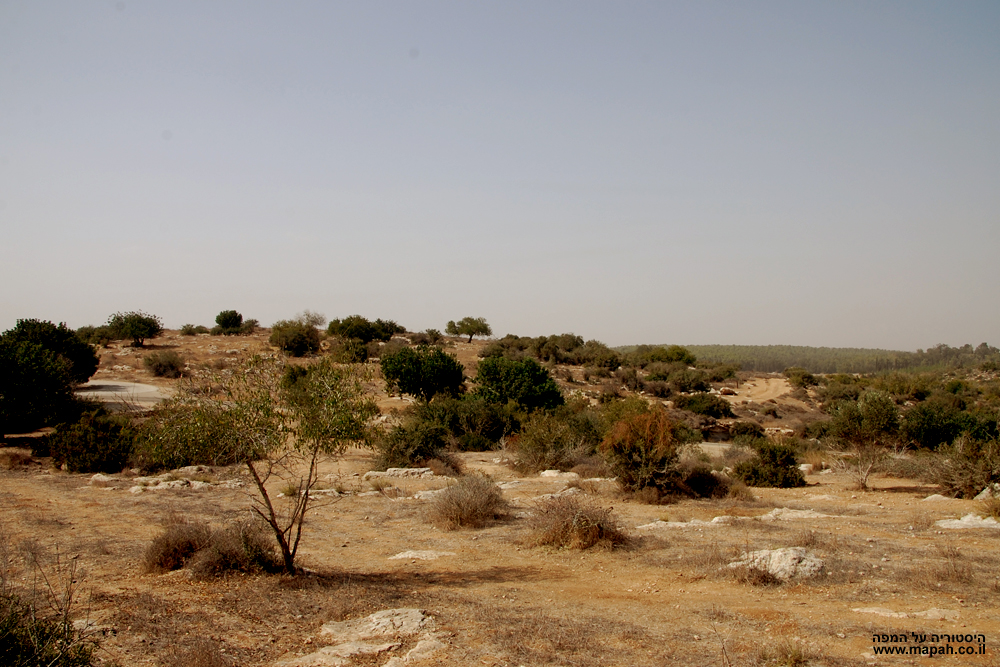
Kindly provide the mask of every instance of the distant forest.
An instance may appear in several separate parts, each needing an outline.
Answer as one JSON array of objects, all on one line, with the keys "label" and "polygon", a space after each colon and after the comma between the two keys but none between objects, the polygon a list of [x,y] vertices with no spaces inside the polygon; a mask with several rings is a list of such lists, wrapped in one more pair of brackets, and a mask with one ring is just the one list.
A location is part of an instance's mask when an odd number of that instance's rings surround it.
[{"label": "distant forest", "polygon": [[[968,344],[960,347],[952,347],[943,344],[914,352],[878,349],[817,347],[782,345],[755,346],[751,345],[684,345],[700,361],[738,365],[743,371],[768,372],[780,372],[790,367],[800,367],[814,373],[869,373],[904,370],[917,371],[957,368],[981,368],[987,370],[1000,370],[1000,349],[983,343],[976,347]],[[616,348],[621,354],[633,351],[636,346]]]}]

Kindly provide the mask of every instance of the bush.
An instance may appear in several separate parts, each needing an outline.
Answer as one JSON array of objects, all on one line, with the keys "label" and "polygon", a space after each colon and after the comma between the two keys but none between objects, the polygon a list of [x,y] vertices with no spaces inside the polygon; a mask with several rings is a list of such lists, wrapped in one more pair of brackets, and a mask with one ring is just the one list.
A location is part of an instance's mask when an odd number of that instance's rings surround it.
[{"label": "bush", "polygon": [[705,393],[699,393],[687,396],[680,396],[675,399],[675,406],[680,409],[715,418],[734,417],[729,403],[724,399],[716,395]]},{"label": "bush", "polygon": [[62,363],[66,365],[68,374],[72,381],[78,383],[86,382],[95,372],[99,363],[99,359],[92,346],[80,338],[74,330],[70,329],[63,323],[56,325],[51,322],[34,319],[18,319],[14,328],[4,332],[0,338],[10,343],[26,343],[37,344],[54,355]]},{"label": "bush", "polygon": [[48,449],[56,465],[65,465],[70,472],[83,473],[101,472],[106,473],[117,473],[122,471],[129,462],[135,448],[135,435],[131,424],[124,418],[110,415],[103,409],[84,413],[76,423],[58,425],[53,433],[48,436]]},{"label": "bush", "polygon": [[737,464],[733,470],[733,475],[751,487],[768,487],[787,488],[805,486],[804,476],[797,466],[794,448],[786,445],[764,442],[758,446],[757,457]]},{"label": "bush", "polygon": [[530,543],[536,546],[551,546],[561,549],[585,549],[595,546],[610,548],[620,547],[629,543],[629,538],[610,508],[602,508],[573,496],[562,496],[543,501],[536,508],[530,520],[531,534]]},{"label": "bush", "polygon": [[788,367],[783,373],[791,385],[796,387],[805,388],[811,386],[816,385],[817,381],[814,375],[810,373],[805,369],[800,367]]},{"label": "bush", "polygon": [[78,338],[89,345],[100,346],[107,346],[114,338],[110,329],[105,325],[97,327],[90,325],[80,327],[75,331]]},{"label": "bush", "polygon": [[162,321],[159,317],[139,311],[122,312],[111,315],[106,325],[115,340],[131,339],[134,347],[142,347],[146,339],[159,337],[163,331]]},{"label": "bush", "polygon": [[517,432],[520,428],[520,417],[512,406],[489,403],[480,397],[467,395],[457,398],[440,396],[431,402],[419,403],[410,408],[414,419],[439,425],[446,429],[448,433],[449,446],[465,451],[483,451],[491,449],[505,436]]},{"label": "bush", "polygon": [[241,333],[243,322],[243,315],[234,310],[226,310],[220,312],[215,319],[217,326],[212,329],[212,335],[236,335]]},{"label": "bush", "polygon": [[295,320],[280,320],[273,325],[269,341],[271,345],[275,346],[294,357],[299,357],[318,352],[320,342],[318,330],[314,327]]},{"label": "bush", "polygon": [[159,535],[152,542],[147,548],[144,554],[142,564],[144,573],[161,573],[181,569],[194,555],[198,551],[206,547],[211,542],[211,531],[208,525],[179,522],[170,525]]},{"label": "bush", "polygon": [[416,345],[436,345],[443,340],[443,335],[439,330],[433,329],[428,329],[423,332],[409,335],[410,343]]},{"label": "bush", "polygon": [[569,470],[593,451],[593,447],[588,445],[567,419],[539,411],[531,416],[523,426],[520,434],[513,441],[511,446],[515,456],[514,466],[520,473],[531,474],[550,469]]},{"label": "bush", "polygon": [[405,332],[405,328],[390,320],[384,320],[378,319],[373,322],[360,315],[352,315],[342,320],[336,319],[330,322],[327,330],[329,335],[347,339],[357,339],[366,344],[375,341],[389,341],[394,334]]},{"label": "bush", "polygon": [[923,470],[921,477],[924,481],[940,485],[943,493],[954,497],[973,498],[985,488],[1000,481],[1000,444],[997,440],[977,441],[960,436],[953,444],[940,446],[936,453],[922,458]]},{"label": "bush", "polygon": [[755,440],[764,437],[764,428],[759,424],[752,421],[738,421],[731,424],[730,429],[730,435],[732,439],[751,440]]},{"label": "bush", "polygon": [[0,434],[26,432],[62,419],[74,408],[73,381],[66,364],[52,352],[35,343],[10,341],[0,336]]},{"label": "bush", "polygon": [[91,639],[85,638],[74,628],[73,621],[65,614],[47,614],[4,586],[0,590],[0,662],[11,667],[32,667],[36,666],[57,667],[88,667],[93,664],[93,655],[98,647],[97,643]]},{"label": "bush", "polygon": [[477,528],[485,526],[508,515],[509,505],[503,496],[502,491],[491,478],[481,475],[467,475],[459,478],[456,484],[448,487],[432,498],[428,511],[428,520],[439,527],[449,530],[461,528]]},{"label": "bush", "polygon": [[185,373],[185,364],[178,352],[172,351],[154,352],[146,355],[143,360],[144,365],[153,375],[158,377],[177,378],[182,377]]},{"label": "bush", "polygon": [[447,433],[446,429],[437,424],[421,421],[414,421],[407,424],[399,425],[374,437],[372,443],[375,452],[374,469],[385,470],[392,467],[424,467],[428,460],[448,458],[444,451],[447,445],[446,437]]},{"label": "bush", "polygon": [[624,419],[615,424],[599,447],[622,490],[632,492],[648,487],[663,489],[674,488],[678,479],[676,465],[678,457],[677,423],[673,421],[660,409]]},{"label": "bush", "polygon": [[558,387],[545,368],[532,359],[525,359],[517,361],[501,357],[491,357],[482,360],[478,366],[476,394],[491,402],[504,404],[512,400],[528,412],[538,409],[551,409],[563,404],[564,400]]},{"label": "bush", "polygon": [[427,401],[440,394],[451,396],[456,396],[464,390],[464,368],[456,358],[437,347],[420,346],[416,348],[406,347],[390,353],[383,353],[380,359],[380,367],[389,392],[397,391],[415,396]]},{"label": "bush", "polygon": [[209,329],[201,325],[183,324],[180,330],[181,335],[188,336],[193,336],[199,334],[205,334],[210,333]]},{"label": "bush", "polygon": [[368,360],[370,354],[368,346],[365,342],[357,338],[342,339],[339,343],[331,347],[330,354],[333,359],[340,363],[363,363]]},{"label": "bush", "polygon": [[170,470],[189,465],[225,466],[243,462],[239,446],[240,430],[234,420],[235,415],[220,401],[196,401],[181,397],[160,404],[153,412],[136,430],[133,463],[146,472],[164,469]]}]

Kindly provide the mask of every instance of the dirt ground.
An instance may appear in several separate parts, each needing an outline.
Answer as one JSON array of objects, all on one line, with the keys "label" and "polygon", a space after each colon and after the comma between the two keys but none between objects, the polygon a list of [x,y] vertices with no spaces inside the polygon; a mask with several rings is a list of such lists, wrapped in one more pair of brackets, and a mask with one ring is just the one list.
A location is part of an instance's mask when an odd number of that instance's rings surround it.
[{"label": "dirt ground", "polygon": [[[459,454],[467,470],[481,471],[506,484],[505,495],[515,506],[510,518],[485,529],[444,531],[425,521],[430,501],[414,499],[414,492],[449,485],[448,478],[400,480],[395,491],[376,492],[360,477],[371,468],[367,451],[352,450],[323,469],[326,482],[347,492],[310,513],[298,561],[308,574],[191,579],[184,570],[158,575],[141,572],[142,555],[152,539],[177,517],[219,526],[248,516],[248,488],[165,489],[133,494],[127,479],[101,486],[90,484],[90,477],[49,470],[44,461],[0,472],[0,527],[12,569],[33,558],[57,586],[72,572],[77,589],[76,617],[89,620],[103,637],[100,659],[125,665],[223,665],[195,657],[209,645],[213,654],[239,666],[271,665],[280,658],[311,653],[325,643],[319,629],[327,621],[359,618],[386,608],[418,607],[433,615],[448,644],[439,655],[414,665],[864,665],[999,665],[1000,529],[949,530],[933,524],[982,510],[978,502],[952,499],[924,500],[937,490],[906,479],[874,478],[872,492],[853,491],[851,479],[839,473],[808,475],[805,489],[754,489],[755,500],[687,500],[671,505],[648,505],[622,499],[612,482],[582,482],[583,495],[598,505],[612,508],[634,540],[624,549],[576,551],[527,546],[527,520],[517,516],[531,510],[540,495],[565,489],[566,480],[518,476],[493,452]],[[803,546],[825,561],[818,577],[776,585],[753,585],[724,566],[748,550]],[[986,635],[985,656],[875,656],[872,634],[963,633]],[[158,349],[181,344],[193,370],[220,367],[264,340],[195,338],[191,341],[153,340]],[[169,386],[109,349],[98,377]],[[777,508],[811,510],[828,516],[774,521],[761,518]],[[395,650],[351,663],[381,666],[414,646],[412,638]],[[389,559],[409,549],[452,553],[433,560]],[[756,402],[783,395],[775,382],[754,383]],[[222,468],[210,471],[210,480],[243,479],[243,470]],[[727,525],[690,523],[723,515],[740,517]],[[657,519],[691,526],[638,530]]]}]

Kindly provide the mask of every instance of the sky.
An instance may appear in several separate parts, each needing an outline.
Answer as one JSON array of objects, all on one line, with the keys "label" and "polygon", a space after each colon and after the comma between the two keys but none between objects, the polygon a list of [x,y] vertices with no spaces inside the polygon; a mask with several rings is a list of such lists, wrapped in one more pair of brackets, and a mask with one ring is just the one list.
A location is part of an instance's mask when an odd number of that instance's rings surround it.
[{"label": "sky", "polygon": [[0,0],[0,331],[24,317],[95,326],[120,310],[158,314],[167,327],[212,323],[220,310],[233,309],[266,325],[308,309],[335,318],[356,314],[395,320],[415,332],[468,316],[485,317],[497,336],[572,333],[607,343],[776,344],[903,349],[985,342],[1000,346],[1000,2],[488,2],[18,1]]}]

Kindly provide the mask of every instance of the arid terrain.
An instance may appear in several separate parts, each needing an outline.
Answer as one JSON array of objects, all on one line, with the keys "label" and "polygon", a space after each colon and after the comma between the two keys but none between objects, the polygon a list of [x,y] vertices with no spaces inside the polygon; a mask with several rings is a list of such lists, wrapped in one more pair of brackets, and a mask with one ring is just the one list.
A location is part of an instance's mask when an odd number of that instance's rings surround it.
[{"label": "arid terrain", "polygon": [[[437,652],[408,655],[422,636],[401,636],[392,649],[342,662],[359,665],[572,665],[995,665],[1000,626],[1000,528],[946,528],[935,523],[982,511],[977,501],[933,497],[938,489],[912,480],[875,476],[868,492],[857,491],[844,472],[814,470],[803,489],[752,489],[754,499],[686,500],[668,505],[649,505],[622,498],[613,481],[518,475],[504,463],[504,452],[457,453],[467,471],[483,471],[500,483],[513,508],[509,518],[484,529],[445,531],[424,520],[429,500],[414,495],[453,483],[446,477],[404,478],[376,484],[362,478],[371,469],[370,452],[355,448],[323,468],[323,487],[336,490],[309,514],[298,562],[307,572],[296,577],[272,575],[193,579],[184,570],[150,575],[142,571],[143,552],[164,526],[179,519],[219,526],[248,515],[250,486],[240,468],[217,468],[184,475],[210,484],[133,492],[135,474],[125,473],[102,481],[51,469],[44,458],[0,473],[0,522],[9,565],[26,577],[44,571],[56,589],[72,574],[76,589],[75,615],[102,636],[100,659],[122,665],[204,665],[341,664],[305,657],[333,641],[319,631],[326,622],[356,619],[390,608],[420,608],[433,618]],[[633,540],[622,549],[559,550],[529,546],[527,519],[540,496],[567,490],[613,510]],[[817,408],[806,391],[793,392],[784,378],[759,375],[734,384],[728,398],[740,415],[770,400],[778,412],[763,425],[780,431]],[[187,359],[190,374],[210,373],[265,345],[266,335],[229,338],[169,334],[146,344],[149,350],[176,349]],[[776,581],[755,579],[744,569],[726,567],[749,551],[800,547],[823,562],[815,576]],[[985,635],[985,655],[875,655],[872,635],[908,635],[907,647],[926,634],[925,646],[979,647],[978,643],[931,641],[931,635]],[[105,348],[95,382],[134,382],[156,386],[169,396],[177,381],[151,377],[139,360],[143,350]],[[480,343],[455,342],[449,349],[472,373]],[[600,387],[583,381],[578,369],[567,368],[562,387],[588,395]],[[381,394],[378,403],[383,412],[406,405],[408,400]]]}]

